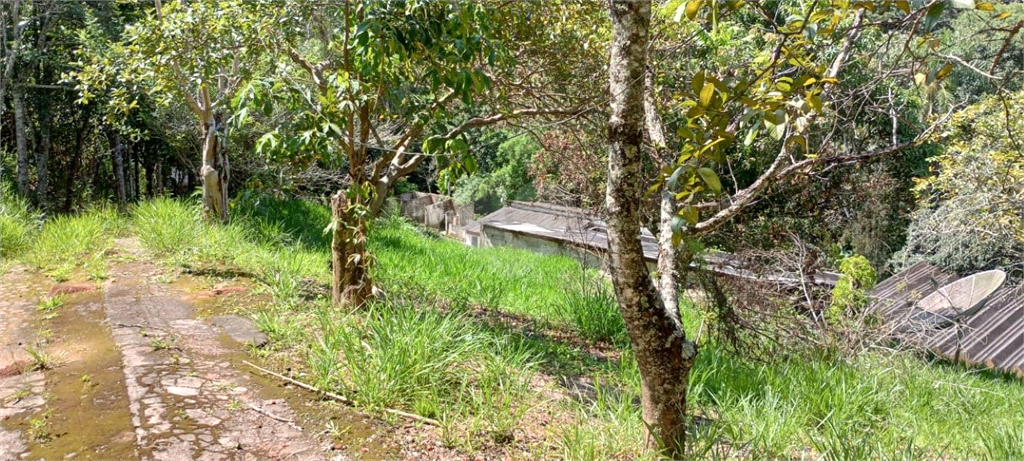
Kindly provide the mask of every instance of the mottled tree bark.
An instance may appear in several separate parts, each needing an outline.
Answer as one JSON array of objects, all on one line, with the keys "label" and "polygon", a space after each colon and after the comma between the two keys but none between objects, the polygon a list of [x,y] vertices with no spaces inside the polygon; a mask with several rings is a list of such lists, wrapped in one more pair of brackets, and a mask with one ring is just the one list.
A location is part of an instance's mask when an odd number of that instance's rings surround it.
[{"label": "mottled tree bark", "polygon": [[[661,187],[659,229],[658,235],[659,249],[657,264],[658,276],[658,289],[664,305],[670,310],[674,318],[678,318],[679,294],[679,281],[680,273],[678,248],[673,241],[672,221],[678,211],[678,207],[672,191],[667,187]],[[664,124],[656,104],[654,72],[649,66],[644,73],[644,104],[645,126],[652,149],[652,157],[660,169],[673,164],[673,159],[668,153]]]},{"label": "mottled tree bark", "polygon": [[347,201],[345,190],[339,190],[331,197],[332,223],[332,299],[335,304],[356,307],[362,306],[372,294],[372,285],[368,268],[369,260],[369,253],[366,247],[368,228],[366,207]]},{"label": "mottled tree bark", "polygon": [[16,151],[17,155],[17,185],[19,193],[23,196],[27,197],[29,193],[29,159],[28,146],[27,117],[25,105],[25,100],[24,87],[18,82],[14,82],[12,92],[15,122]]},{"label": "mottled tree bark", "polygon": [[642,407],[644,419],[649,432],[648,442],[655,447],[660,447],[664,456],[677,459],[682,457],[686,424],[685,410],[688,373],[696,356],[696,348],[664,305],[645,263],[640,238],[640,205],[645,192],[641,150],[644,122],[644,78],[650,23],[651,5],[649,1],[611,2],[612,41],[609,67],[611,102],[611,115],[608,126],[609,146],[609,162],[607,196],[610,261],[609,267],[619,306],[635,351],[642,379]]},{"label": "mottled tree bark", "polygon": [[229,221],[228,202],[229,164],[224,142],[225,128],[221,113],[213,113],[208,119],[203,122],[202,133],[202,166],[200,172],[200,176],[202,180],[204,214],[209,218],[216,219],[225,222]]}]

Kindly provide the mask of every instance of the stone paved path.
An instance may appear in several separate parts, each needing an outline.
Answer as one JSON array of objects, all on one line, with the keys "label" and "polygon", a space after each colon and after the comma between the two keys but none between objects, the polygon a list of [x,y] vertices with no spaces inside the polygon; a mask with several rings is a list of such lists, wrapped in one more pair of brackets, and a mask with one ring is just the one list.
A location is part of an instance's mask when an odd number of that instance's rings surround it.
[{"label": "stone paved path", "polygon": [[[23,269],[6,272],[0,286],[0,368],[6,370],[0,380],[0,461],[24,459],[60,459],[68,456],[80,459],[213,460],[293,460],[348,459],[346,452],[332,450],[333,444],[302,428],[300,418],[285,399],[268,397],[268,391],[246,370],[237,369],[237,363],[246,356],[242,344],[232,341],[219,323],[196,318],[195,306],[172,286],[156,282],[159,268],[141,260],[136,242],[125,240],[115,246],[133,262],[111,262],[110,277],[95,294],[73,294],[57,318],[42,321],[36,307],[47,283]],[[32,358],[25,350],[41,329],[61,343],[60,365],[51,370],[30,372]],[[373,428],[355,427],[353,432],[372,433]],[[33,425],[44,420],[43,436]],[[103,410],[102,421],[93,419],[99,410]],[[348,423],[369,425],[351,417]]]}]

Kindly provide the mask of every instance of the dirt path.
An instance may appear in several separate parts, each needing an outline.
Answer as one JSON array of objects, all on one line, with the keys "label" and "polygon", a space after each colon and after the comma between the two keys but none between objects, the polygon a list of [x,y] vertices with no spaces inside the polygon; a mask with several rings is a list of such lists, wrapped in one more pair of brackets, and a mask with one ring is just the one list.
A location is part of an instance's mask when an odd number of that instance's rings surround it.
[{"label": "dirt path", "polygon": [[[240,368],[240,361],[248,358],[241,340],[258,339],[260,335],[245,317],[225,315],[209,319],[197,318],[197,308],[179,288],[157,281],[161,269],[146,261],[134,240],[117,241],[121,261],[111,261],[110,278],[99,288],[69,295],[56,314],[47,315],[37,307],[53,283],[21,269],[5,273],[0,287],[0,367],[5,372],[0,379],[0,461],[23,459],[68,459],[239,460],[273,459],[278,460],[347,459],[354,457],[386,457],[391,447],[381,442],[380,427],[366,417],[340,407],[326,416],[358,443],[342,444],[324,434],[322,413],[318,422],[304,406],[312,397],[297,390],[283,390],[278,383],[263,380]],[[50,370],[30,371],[38,365],[50,365]],[[43,351],[42,363],[29,350]]]}]

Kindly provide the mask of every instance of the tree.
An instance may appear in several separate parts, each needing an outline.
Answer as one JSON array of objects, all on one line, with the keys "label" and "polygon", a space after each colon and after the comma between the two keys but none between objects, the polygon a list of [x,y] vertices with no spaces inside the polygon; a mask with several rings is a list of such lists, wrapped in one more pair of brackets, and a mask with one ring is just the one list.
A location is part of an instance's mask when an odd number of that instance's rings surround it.
[{"label": "tree", "polygon": [[[675,244],[707,235],[743,212],[772,187],[797,176],[891,155],[923,143],[936,124],[907,139],[857,139],[858,132],[842,132],[841,128],[883,109],[871,103],[872,90],[888,78],[876,78],[853,88],[840,88],[841,73],[854,54],[861,65],[879,65],[885,77],[896,75],[913,76],[925,83],[944,79],[953,68],[948,62],[935,65],[927,60],[936,45],[931,32],[944,11],[945,2],[932,2],[912,11],[909,2],[870,2],[767,5],[762,3],[686,1],[668,4],[676,20],[698,21],[706,15],[711,23],[697,26],[694,34],[710,39],[725,18],[746,7],[762,18],[759,28],[744,22],[747,29],[763,35],[752,40],[763,51],[752,53],[747,62],[728,59],[729,70],[700,65],[671,97],[678,115],[679,153],[672,165],[664,170],[650,190],[669,189],[679,208],[669,223]],[[612,42],[609,64],[611,115],[608,126],[609,161],[607,193],[611,274],[620,308],[636,353],[642,379],[644,416],[652,444],[662,447],[669,458],[682,458],[685,429],[686,379],[697,350],[658,295],[644,262],[639,237],[639,204],[644,197],[643,156],[645,73],[650,42],[650,2],[611,2]],[[756,177],[745,185],[734,180],[732,193],[722,200],[717,198],[727,190],[716,171],[742,132],[746,146],[757,142],[774,151]],[[884,37],[881,49],[862,49],[857,42],[867,28],[867,13],[880,15],[871,28]],[[660,140],[657,117],[646,117],[656,150],[664,149],[667,143]],[[978,10],[992,11],[992,4],[977,3]]]},{"label": "tree", "polygon": [[644,179],[641,174],[644,116],[643,93],[651,9],[651,2],[614,2],[610,9],[613,31],[609,69],[611,114],[608,126],[609,150],[607,201],[610,259],[609,268],[623,319],[628,329],[642,377],[642,400],[643,416],[653,438],[668,451],[668,456],[675,458],[681,456],[686,424],[685,415],[687,377],[697,353],[695,344],[687,338],[659,297],[647,269],[640,240],[639,204],[644,193]]},{"label": "tree", "polygon": [[1024,254],[1024,212],[1021,205],[1024,199],[1024,92],[1019,91],[1006,97],[992,96],[958,112],[935,134],[933,140],[945,144],[943,151],[931,159],[933,163],[932,174],[919,180],[915,188],[920,198],[920,206],[910,227],[907,244],[893,259],[896,269],[904,268],[922,259],[954,272],[963,273],[996,268],[1020,271],[1019,264]]},{"label": "tree", "polygon": [[475,171],[475,162],[464,136],[465,131],[525,116],[575,114],[579,109],[550,108],[558,102],[520,107],[506,94],[494,89],[492,75],[512,75],[513,64],[491,26],[503,20],[513,23],[517,11],[537,7],[520,4],[508,9],[496,9],[484,3],[398,2],[345,2],[332,8],[291,4],[286,17],[290,22],[264,43],[291,63],[272,81],[253,82],[238,97],[238,118],[244,119],[251,110],[284,107],[291,113],[288,123],[262,137],[257,149],[294,162],[317,162],[346,170],[348,185],[332,194],[332,292],[333,301],[355,306],[362,305],[373,291],[368,269],[371,258],[366,248],[367,221],[377,214],[397,181],[409,175],[427,158],[439,161],[442,181],[453,182],[458,176]]},{"label": "tree", "polygon": [[227,141],[227,124],[231,100],[248,77],[258,66],[260,48],[255,45],[259,36],[273,20],[272,9],[261,3],[234,1],[212,2],[169,2],[165,4],[157,0],[153,12],[125,29],[122,43],[112,43],[112,53],[93,57],[78,74],[82,102],[87,102],[106,85],[127,87],[115,91],[114,102],[121,112],[127,113],[136,107],[137,101],[129,87],[143,90],[165,106],[184,102],[196,118],[199,130],[201,164],[199,173],[203,186],[203,208],[205,216],[225,221],[229,219],[229,194],[230,168]]}]

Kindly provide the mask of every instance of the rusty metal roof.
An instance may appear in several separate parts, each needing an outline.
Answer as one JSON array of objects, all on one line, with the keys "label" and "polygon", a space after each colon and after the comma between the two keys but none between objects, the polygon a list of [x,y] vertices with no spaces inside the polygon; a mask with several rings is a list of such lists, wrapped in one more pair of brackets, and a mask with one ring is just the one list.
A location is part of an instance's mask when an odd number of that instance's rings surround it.
[{"label": "rusty metal roof", "polygon": [[1024,378],[1024,286],[1004,287],[993,293],[976,313],[959,319],[951,326],[943,328],[901,328],[913,319],[913,304],[959,277],[922,261],[878,284],[869,294],[875,301],[872,308],[883,316],[901,338],[928,349],[947,358],[980,365],[1013,373]]}]

